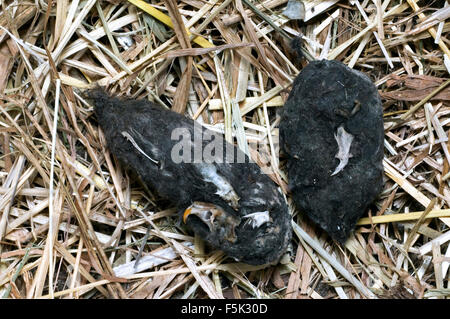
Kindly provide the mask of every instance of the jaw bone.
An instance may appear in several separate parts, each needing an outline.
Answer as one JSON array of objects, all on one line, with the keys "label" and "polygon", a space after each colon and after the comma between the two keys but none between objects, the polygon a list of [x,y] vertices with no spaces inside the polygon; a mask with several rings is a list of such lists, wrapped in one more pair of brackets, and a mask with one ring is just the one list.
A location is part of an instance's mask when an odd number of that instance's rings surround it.
[{"label": "jaw bone", "polygon": [[235,242],[236,240],[235,227],[239,225],[241,221],[239,217],[236,217],[230,214],[225,211],[219,206],[210,203],[200,202],[194,202],[191,206],[186,209],[183,215],[183,221],[186,223],[188,216],[194,215],[198,217],[208,228],[210,232],[221,237],[222,237],[231,242]]},{"label": "jaw bone", "polygon": [[337,130],[337,134],[335,134],[335,138],[337,142],[338,146],[338,153],[334,156],[340,160],[339,164],[331,175],[332,176],[337,174],[344,169],[352,155],[350,152],[350,148],[354,137],[350,134],[345,131],[345,130],[342,124]]},{"label": "jaw bone", "polygon": [[253,229],[255,228],[259,228],[262,225],[266,223],[271,221],[271,219],[269,215],[269,211],[265,211],[261,212],[257,212],[245,215],[243,218],[248,218],[247,223],[249,223]]}]

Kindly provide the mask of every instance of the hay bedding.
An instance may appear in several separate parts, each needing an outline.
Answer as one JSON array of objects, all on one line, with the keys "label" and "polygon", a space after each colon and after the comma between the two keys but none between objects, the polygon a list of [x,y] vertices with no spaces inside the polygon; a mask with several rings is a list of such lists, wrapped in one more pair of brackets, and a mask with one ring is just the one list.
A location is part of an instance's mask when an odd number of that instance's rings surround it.
[{"label": "hay bedding", "polygon": [[[289,20],[282,13],[288,1],[148,1],[61,1],[50,5],[43,1],[2,1],[0,20],[1,165],[0,230],[0,295],[9,298],[248,298],[445,298],[449,296],[450,221],[448,176],[450,156],[448,141],[449,110],[448,9],[444,1],[304,1],[304,22]],[[289,251],[277,266],[265,267],[239,264],[207,246],[178,222],[173,207],[140,184],[109,152],[90,105],[83,97],[83,90],[97,84],[106,85],[114,94],[147,99],[186,115],[219,132],[242,149],[256,140],[261,147],[251,154],[260,166],[269,166],[268,175],[286,195],[293,218],[293,237]],[[277,157],[278,111],[287,98],[293,79],[311,58],[339,60],[352,68],[365,72],[375,83],[382,98],[385,133],[384,180],[383,191],[357,225],[354,233],[344,245],[337,244],[293,207],[288,190],[284,156]],[[287,37],[302,37],[303,58],[290,49]],[[142,241],[146,241],[139,266],[133,267]]]}]

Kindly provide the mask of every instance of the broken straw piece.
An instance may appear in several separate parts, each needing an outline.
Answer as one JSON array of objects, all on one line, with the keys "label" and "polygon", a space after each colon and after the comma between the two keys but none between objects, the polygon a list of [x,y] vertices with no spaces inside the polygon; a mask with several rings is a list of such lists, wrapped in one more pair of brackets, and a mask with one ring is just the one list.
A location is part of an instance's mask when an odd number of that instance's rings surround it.
[{"label": "broken straw piece", "polygon": [[[173,260],[178,257],[178,253],[175,252],[172,247],[167,247],[169,248],[162,249],[148,255],[142,256],[138,264],[135,268],[135,261],[123,264],[113,268],[115,276],[119,277],[123,277],[147,270],[155,267],[169,262]],[[183,242],[182,244],[191,249],[195,246],[190,242]]]}]

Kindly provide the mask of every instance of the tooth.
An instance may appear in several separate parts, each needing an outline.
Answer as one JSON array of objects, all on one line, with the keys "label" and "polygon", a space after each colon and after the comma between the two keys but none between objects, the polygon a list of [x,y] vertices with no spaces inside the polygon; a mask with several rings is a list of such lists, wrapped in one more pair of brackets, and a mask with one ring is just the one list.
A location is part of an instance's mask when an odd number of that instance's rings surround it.
[{"label": "tooth", "polygon": [[195,215],[208,227],[210,232],[223,238],[233,243],[236,239],[235,231],[235,227],[240,224],[240,218],[234,216],[226,212],[219,206],[213,204],[201,202],[194,202],[190,207],[186,209],[183,215],[183,220],[186,224],[187,218],[191,215]]},{"label": "tooth", "polygon": [[186,209],[183,215],[183,220],[186,224],[187,219],[189,215],[195,215],[202,220],[202,222],[206,224],[211,232],[213,231],[214,227],[214,222],[215,218],[223,213],[223,210],[217,206],[210,204],[206,203],[194,202],[190,207]]}]

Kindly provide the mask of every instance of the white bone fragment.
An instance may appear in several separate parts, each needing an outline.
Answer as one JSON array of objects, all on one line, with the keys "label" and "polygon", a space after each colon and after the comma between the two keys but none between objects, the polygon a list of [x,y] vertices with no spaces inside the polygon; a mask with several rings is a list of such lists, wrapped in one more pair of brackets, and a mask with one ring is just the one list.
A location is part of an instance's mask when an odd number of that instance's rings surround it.
[{"label": "white bone fragment", "polygon": [[348,164],[348,160],[353,156],[350,152],[350,149],[354,136],[346,132],[342,124],[337,130],[337,134],[335,134],[335,138],[337,142],[338,146],[338,153],[334,156],[340,160],[339,164],[331,175],[332,176],[337,174],[344,169],[344,167]]}]

